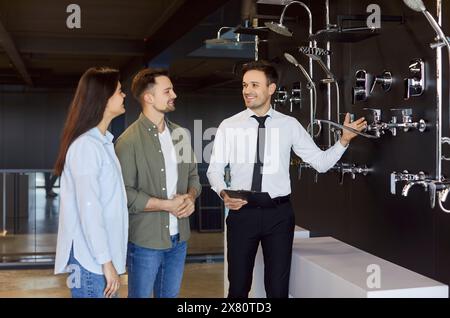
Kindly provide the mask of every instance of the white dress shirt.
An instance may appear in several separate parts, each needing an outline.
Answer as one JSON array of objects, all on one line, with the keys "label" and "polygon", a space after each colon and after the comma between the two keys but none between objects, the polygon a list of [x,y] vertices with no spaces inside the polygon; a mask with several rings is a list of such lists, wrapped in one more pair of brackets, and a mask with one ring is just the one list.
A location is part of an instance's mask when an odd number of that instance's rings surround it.
[{"label": "white dress shirt", "polygon": [[68,272],[67,264],[72,244],[74,251],[74,256],[82,266],[91,272],[102,275],[102,264],[111,261],[119,275],[125,272],[125,268],[128,234],[128,215],[126,195],[120,165],[115,153],[112,141],[114,136],[108,131],[104,137],[98,128],[94,127],[76,139],[69,147],[61,180],[59,223],[55,264],[55,274]]},{"label": "white dress shirt", "polygon": [[[304,161],[310,164],[313,168],[322,173],[328,171],[341,157],[347,148],[338,142],[326,151],[319,149],[311,137],[296,118],[277,112],[271,108],[267,113],[268,117],[265,122],[265,133],[264,161],[261,192],[267,192],[273,198],[287,195],[291,193],[289,170],[290,165],[291,149]],[[253,169],[256,158],[256,148],[258,125],[257,119],[250,117],[257,114],[247,108],[247,109],[223,121],[219,127],[215,139],[209,167],[206,173],[213,190],[220,196],[220,192],[227,187],[224,181],[224,169],[229,163],[231,180],[230,190],[251,190]]]},{"label": "white dress shirt", "polygon": [[[178,175],[178,171],[177,160],[175,150],[170,132],[170,131],[165,123],[165,128],[163,132],[159,134],[159,140],[160,142],[165,164],[166,179],[166,183],[167,195],[168,199],[172,199],[175,195],[177,190]],[[169,213],[169,231],[170,235],[174,235],[179,233],[178,226],[178,219],[173,214]]]}]

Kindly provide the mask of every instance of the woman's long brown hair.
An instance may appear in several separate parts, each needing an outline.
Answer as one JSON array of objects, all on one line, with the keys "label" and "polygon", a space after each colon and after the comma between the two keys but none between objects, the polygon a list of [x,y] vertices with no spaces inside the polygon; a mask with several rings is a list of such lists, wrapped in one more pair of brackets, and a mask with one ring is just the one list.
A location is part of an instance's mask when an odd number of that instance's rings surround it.
[{"label": "woman's long brown hair", "polygon": [[118,70],[104,67],[94,67],[87,70],[82,76],[80,80],[70,107],[62,134],[58,156],[55,164],[54,171],[55,175],[61,175],[64,168],[67,151],[74,140],[87,131],[96,126],[101,122],[108,100],[116,91],[120,75]]}]

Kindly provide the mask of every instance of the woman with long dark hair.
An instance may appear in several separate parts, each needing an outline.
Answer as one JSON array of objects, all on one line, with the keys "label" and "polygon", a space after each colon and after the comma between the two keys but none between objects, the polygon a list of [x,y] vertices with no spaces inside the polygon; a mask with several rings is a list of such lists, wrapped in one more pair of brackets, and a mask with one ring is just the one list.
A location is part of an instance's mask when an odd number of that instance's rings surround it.
[{"label": "woman with long dark hair", "polygon": [[120,165],[114,151],[112,134],[107,130],[112,119],[126,112],[123,103],[125,95],[121,90],[118,71],[110,68],[96,67],[87,70],[81,77],[67,117],[61,140],[60,148],[55,167],[55,175],[61,175],[60,210],[55,266],[55,274],[70,273],[67,283],[73,297],[115,297],[120,285],[119,275],[125,272],[125,266],[128,232],[128,215],[125,190]]}]

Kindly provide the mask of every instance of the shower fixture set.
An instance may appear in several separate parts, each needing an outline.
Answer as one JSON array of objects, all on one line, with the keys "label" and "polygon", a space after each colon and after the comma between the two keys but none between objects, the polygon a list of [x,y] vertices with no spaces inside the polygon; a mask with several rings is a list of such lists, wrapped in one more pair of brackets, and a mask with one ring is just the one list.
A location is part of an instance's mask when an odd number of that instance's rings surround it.
[{"label": "shower fixture set", "polygon": [[[333,28],[329,21],[329,0],[325,0],[327,29],[313,34],[312,29],[312,17],[310,9],[301,1],[292,1],[285,5],[278,23],[274,22],[269,22],[265,24],[268,29],[281,35],[292,36],[293,32],[283,24],[286,11],[289,6],[296,4],[301,6],[307,11],[309,20],[309,47],[299,47],[299,52],[303,54],[309,58],[309,71],[305,69],[292,54],[284,53],[285,59],[299,70],[307,81],[307,88],[310,92],[310,122],[307,129],[312,137],[317,137],[321,131],[321,122],[337,128],[351,130],[340,123],[339,87],[338,82],[330,69],[330,37],[325,36],[327,49],[318,49],[316,40],[321,38],[322,34],[332,34]],[[405,182],[402,192],[402,196],[407,196],[411,187],[415,185],[420,185],[430,193],[430,202],[433,209],[435,205],[436,198],[441,209],[446,212],[450,212],[442,206],[450,191],[450,181],[442,176],[442,161],[450,161],[450,159],[442,155],[442,144],[450,144],[450,137],[442,137],[442,63],[442,47],[446,47],[450,66],[450,45],[449,38],[443,32],[440,26],[442,18],[442,0],[436,0],[439,23],[426,8],[422,0],[403,0],[404,4],[413,10],[422,13],[436,33],[437,37],[430,47],[436,50],[437,80],[436,131],[436,171],[434,177],[423,172],[412,174],[406,171],[402,172],[391,172],[391,193],[396,194],[395,187],[397,182]],[[380,138],[387,130],[395,137],[400,129],[405,133],[413,129],[423,133],[428,125],[423,119],[413,120],[413,112],[411,108],[391,108],[392,113],[390,121],[382,122],[382,111],[378,108],[366,108],[373,119],[364,132],[354,132],[364,137],[373,139]],[[385,70],[381,75],[374,76],[362,69],[356,72],[355,84],[352,89],[352,103],[366,101],[379,85],[384,93],[390,91],[394,82],[391,72]],[[425,89],[425,62],[418,58],[411,61],[408,67],[409,74],[404,80],[404,99],[421,96]],[[327,77],[319,82],[327,84],[328,111],[326,120],[316,119],[317,103],[317,90],[313,78],[313,61],[317,62]],[[340,171],[342,177],[347,173],[355,177],[356,173],[366,174],[371,170],[366,167],[356,167],[356,165],[339,163],[331,170]],[[331,84],[334,84],[336,91],[336,123],[331,118]],[[285,103],[289,98],[286,90],[281,89],[276,93],[282,97],[275,100],[279,103]],[[303,168],[311,168],[307,163],[298,163],[299,177]],[[331,136],[332,130],[328,129],[328,146],[331,146],[332,140]],[[335,132],[334,142],[338,141],[338,136]],[[313,127],[315,126],[319,127],[317,133]],[[321,58],[326,57],[326,65]]]},{"label": "shower fixture set", "polygon": [[[436,159],[435,173],[434,177],[421,171],[416,174],[412,174],[407,171],[391,173],[391,181],[390,185],[392,194],[396,194],[396,183],[400,182],[404,182],[402,193],[403,196],[408,196],[410,188],[416,185],[422,186],[425,190],[429,192],[431,209],[436,206],[436,199],[441,210],[450,213],[450,210],[445,208],[442,204],[445,202],[450,191],[450,180],[445,178],[442,174],[442,161],[450,161],[450,158],[446,157],[442,154],[442,144],[450,144],[450,137],[442,137],[442,102],[443,98],[442,89],[442,80],[443,68],[441,47],[445,46],[447,49],[447,57],[450,63],[450,44],[448,39],[443,32],[440,26],[442,19],[442,0],[436,0],[438,21],[428,12],[424,4],[421,0],[402,0],[406,5],[413,10],[422,13],[436,33],[436,42],[431,43],[430,47],[436,50],[436,66],[437,70],[436,93],[437,104],[436,105]],[[424,68],[422,60],[413,60],[410,65],[410,71],[413,77],[405,79],[406,87],[405,94],[405,98],[421,95],[423,91],[424,83]],[[450,110],[450,96],[447,108]],[[448,73],[450,77],[450,70]]]}]

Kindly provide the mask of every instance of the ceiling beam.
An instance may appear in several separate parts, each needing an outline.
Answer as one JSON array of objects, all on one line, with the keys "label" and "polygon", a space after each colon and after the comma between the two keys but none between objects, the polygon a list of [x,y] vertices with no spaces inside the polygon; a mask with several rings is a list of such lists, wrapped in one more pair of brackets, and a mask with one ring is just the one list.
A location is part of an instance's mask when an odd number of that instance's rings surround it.
[{"label": "ceiling beam", "polygon": [[22,58],[19,53],[11,37],[0,20],[0,44],[3,48],[6,53],[14,66],[27,85],[33,86],[33,83]]},{"label": "ceiling beam", "polygon": [[131,57],[144,56],[145,44],[143,40],[112,39],[90,38],[74,38],[52,37],[16,37],[15,40],[18,50],[22,53],[51,54],[87,55],[118,56],[129,56]]}]

